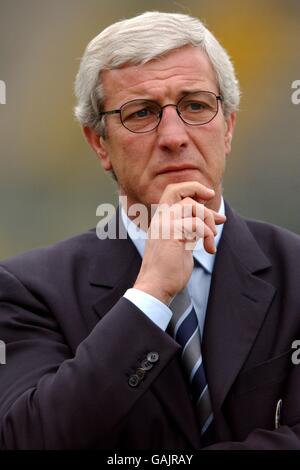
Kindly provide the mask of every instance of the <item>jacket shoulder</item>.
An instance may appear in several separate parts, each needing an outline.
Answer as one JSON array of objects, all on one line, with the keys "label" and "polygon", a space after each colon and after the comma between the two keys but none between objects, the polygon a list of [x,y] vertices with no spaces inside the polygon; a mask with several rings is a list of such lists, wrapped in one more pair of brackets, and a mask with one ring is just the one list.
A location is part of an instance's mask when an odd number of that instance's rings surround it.
[{"label": "jacket shoulder", "polygon": [[285,257],[292,260],[296,255],[299,260],[300,252],[300,236],[297,234],[285,228],[265,222],[248,218],[244,218],[245,223],[255,239],[267,256],[271,259],[278,257]]},{"label": "jacket shoulder", "polygon": [[291,243],[300,244],[300,235],[297,234],[283,227],[273,224],[265,222],[260,220],[249,218],[243,218],[243,219],[254,236],[259,237],[264,237],[270,241],[275,240],[284,244],[285,242]]},{"label": "jacket shoulder", "polygon": [[75,264],[79,261],[83,262],[93,250],[99,249],[99,240],[97,237],[95,229],[90,230],[48,246],[33,249],[28,251],[6,259],[0,262],[0,266],[19,277],[23,277],[24,273],[26,278],[31,273],[55,271],[63,270],[66,265],[70,266]]}]

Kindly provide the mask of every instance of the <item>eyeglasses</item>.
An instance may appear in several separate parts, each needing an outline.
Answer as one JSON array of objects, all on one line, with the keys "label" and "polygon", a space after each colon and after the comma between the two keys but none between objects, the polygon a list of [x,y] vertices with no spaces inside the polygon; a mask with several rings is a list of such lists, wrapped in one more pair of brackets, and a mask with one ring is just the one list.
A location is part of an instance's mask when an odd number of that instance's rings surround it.
[{"label": "eyeglasses", "polygon": [[99,114],[100,118],[105,115],[119,114],[121,122],[125,128],[134,133],[144,133],[149,132],[157,128],[161,120],[165,108],[169,106],[175,106],[178,115],[184,123],[194,126],[204,125],[212,121],[218,112],[219,105],[219,101],[223,101],[223,97],[212,92],[208,91],[200,91],[193,93],[189,93],[185,95],[179,100],[177,104],[168,104],[161,107],[156,101],[141,99],[134,99],[122,105],[119,109],[102,112]]}]

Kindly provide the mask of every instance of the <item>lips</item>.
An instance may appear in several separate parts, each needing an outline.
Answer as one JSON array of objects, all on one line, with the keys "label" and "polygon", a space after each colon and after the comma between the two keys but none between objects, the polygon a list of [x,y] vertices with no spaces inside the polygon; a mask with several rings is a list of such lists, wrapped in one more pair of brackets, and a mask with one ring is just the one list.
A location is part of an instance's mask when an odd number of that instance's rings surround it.
[{"label": "lips", "polygon": [[192,165],[184,165],[176,166],[172,165],[174,166],[169,166],[165,168],[164,168],[157,173],[162,174],[164,174],[176,172],[181,172],[191,170],[198,170],[198,168]]}]

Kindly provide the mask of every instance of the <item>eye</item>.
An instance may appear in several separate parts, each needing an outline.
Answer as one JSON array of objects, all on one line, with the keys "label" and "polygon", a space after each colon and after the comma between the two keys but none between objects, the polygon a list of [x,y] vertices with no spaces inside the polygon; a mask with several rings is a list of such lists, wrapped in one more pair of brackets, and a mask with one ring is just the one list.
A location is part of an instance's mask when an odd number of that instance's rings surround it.
[{"label": "eye", "polygon": [[192,101],[184,104],[184,109],[187,111],[195,112],[203,110],[208,108],[209,106],[207,103],[198,101]]},{"label": "eye", "polygon": [[133,113],[130,117],[137,118],[142,118],[147,117],[152,114],[153,114],[153,110],[152,110],[148,107],[144,107],[144,108],[137,111]]},{"label": "eye", "polygon": [[154,103],[148,103],[144,101],[138,102],[133,101],[122,108],[122,117],[123,121],[143,121],[148,120],[155,117],[159,114],[159,110],[158,106]]}]

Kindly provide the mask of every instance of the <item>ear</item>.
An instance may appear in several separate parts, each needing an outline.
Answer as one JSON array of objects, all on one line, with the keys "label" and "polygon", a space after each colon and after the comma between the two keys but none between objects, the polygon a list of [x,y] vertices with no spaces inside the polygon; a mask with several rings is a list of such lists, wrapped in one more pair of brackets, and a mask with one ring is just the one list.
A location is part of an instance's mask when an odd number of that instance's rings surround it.
[{"label": "ear", "polygon": [[225,120],[225,142],[224,140],[225,146],[225,154],[226,156],[230,154],[231,150],[231,144],[236,121],[236,112],[232,112]]},{"label": "ear", "polygon": [[100,161],[103,168],[107,171],[111,171],[112,167],[109,155],[107,142],[100,136],[96,132],[96,131],[88,127],[83,127],[82,129],[86,139],[90,145],[97,155]]}]

